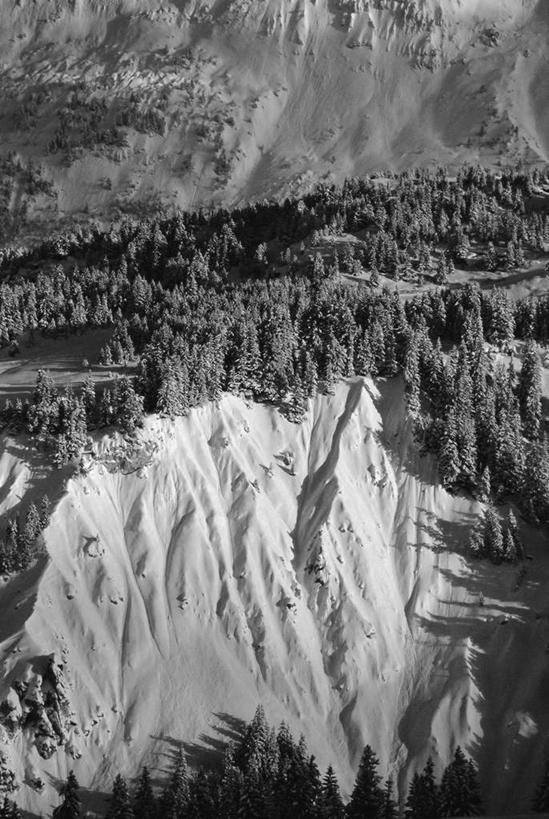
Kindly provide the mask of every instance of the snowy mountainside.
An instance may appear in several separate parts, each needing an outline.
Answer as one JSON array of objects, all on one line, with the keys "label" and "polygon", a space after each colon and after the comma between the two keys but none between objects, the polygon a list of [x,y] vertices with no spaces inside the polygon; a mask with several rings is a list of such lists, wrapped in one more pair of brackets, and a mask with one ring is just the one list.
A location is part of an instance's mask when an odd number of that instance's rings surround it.
[{"label": "snowy mountainside", "polygon": [[[115,5],[91,0],[70,2],[7,0],[0,9],[0,76],[2,152],[11,184],[0,199],[0,217],[14,231],[28,219],[54,225],[60,217],[85,218],[149,208],[154,204],[192,206],[204,203],[230,203],[305,190],[320,180],[335,181],[372,170],[440,163],[546,161],[549,154],[546,46],[549,21],[546,0],[276,0],[217,2],[210,0],[123,0]],[[28,183],[40,163],[42,178]],[[23,170],[6,157],[14,151]]]},{"label": "snowy mountainside", "polygon": [[[317,396],[300,425],[291,424],[274,410],[229,396],[173,422],[149,418],[140,446],[103,441],[99,459],[87,475],[70,479],[45,533],[49,559],[0,590],[2,686],[0,692],[2,736],[23,787],[18,801],[33,809],[57,802],[52,787],[73,766],[80,781],[100,793],[118,770],[132,776],[143,760],[159,771],[171,742],[186,739],[190,755],[216,742],[234,719],[249,719],[258,701],[263,703],[270,721],[287,720],[294,733],[304,731],[321,767],[332,761],[349,789],[364,742],[371,742],[403,791],[409,778],[431,752],[440,769],[459,742],[477,759],[492,808],[525,809],[538,773],[523,762],[540,755],[549,721],[544,701],[548,668],[547,564],[533,539],[528,545],[534,559],[521,579],[518,568],[468,562],[462,553],[469,527],[481,508],[475,501],[448,495],[436,482],[436,468],[430,458],[419,458],[404,411],[400,382],[380,383],[357,379],[337,386],[334,396]],[[0,463],[9,490],[2,509],[12,505],[33,474],[5,450]],[[46,792],[33,791],[32,783],[40,775]]]}]

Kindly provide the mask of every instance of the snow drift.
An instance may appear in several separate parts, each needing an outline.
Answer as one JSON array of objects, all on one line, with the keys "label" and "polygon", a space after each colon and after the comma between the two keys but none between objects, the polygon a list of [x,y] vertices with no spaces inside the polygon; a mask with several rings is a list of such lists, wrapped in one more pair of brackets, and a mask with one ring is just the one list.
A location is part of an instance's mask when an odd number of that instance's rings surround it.
[{"label": "snow drift", "polygon": [[[348,789],[364,743],[371,742],[403,791],[410,776],[432,754],[440,770],[459,743],[477,760],[492,809],[527,809],[549,724],[545,701],[548,672],[547,559],[532,538],[526,569],[468,562],[462,551],[468,530],[481,508],[472,500],[450,496],[436,484],[436,469],[431,459],[419,457],[403,407],[401,384],[353,380],[311,402],[302,425],[291,424],[273,409],[228,396],[175,422],[150,418],[138,442],[102,441],[99,459],[86,475],[69,479],[45,534],[49,560],[0,589],[2,686],[0,690],[1,733],[23,785],[20,802],[43,809],[56,802],[52,787],[73,767],[81,781],[100,794],[119,770],[131,776],[143,761],[162,772],[174,741],[185,740],[190,759],[199,762],[262,702],[271,721],[287,720],[294,732],[304,732],[322,767],[332,760]],[[35,475],[6,448],[0,461],[4,481],[3,510],[14,504]],[[45,782],[42,794],[31,787],[38,776]]]}]

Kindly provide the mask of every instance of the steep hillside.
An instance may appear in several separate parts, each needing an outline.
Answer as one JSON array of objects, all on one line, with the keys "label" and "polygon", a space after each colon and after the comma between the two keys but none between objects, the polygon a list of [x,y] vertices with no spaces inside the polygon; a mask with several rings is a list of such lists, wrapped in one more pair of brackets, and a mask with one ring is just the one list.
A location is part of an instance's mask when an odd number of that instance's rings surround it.
[{"label": "steep hillside", "polygon": [[[348,788],[363,744],[369,740],[378,750],[384,768],[396,775],[402,791],[414,770],[432,753],[440,769],[460,742],[477,759],[492,810],[526,809],[538,770],[524,761],[541,755],[549,718],[544,702],[548,670],[547,561],[532,534],[527,540],[531,559],[525,569],[470,562],[462,554],[467,532],[481,509],[478,503],[449,495],[437,485],[433,461],[418,456],[404,415],[400,382],[375,384],[360,379],[338,385],[335,394],[311,401],[302,425],[290,424],[275,411],[228,396],[173,423],[151,418],[137,446],[101,443],[99,460],[86,476],[70,479],[46,532],[49,560],[1,589],[2,733],[23,786],[20,802],[43,809],[55,802],[53,787],[71,766],[98,796],[119,769],[131,776],[144,759],[158,775],[174,742],[185,737],[190,758],[200,760],[262,701],[271,720],[287,720],[294,731],[305,731],[321,766],[334,759]],[[9,445],[2,454],[3,510],[16,504],[28,489],[41,492],[52,478],[24,465]],[[39,774],[46,785],[42,795],[30,786]]]},{"label": "steep hillside", "polygon": [[33,216],[48,225],[62,216],[102,217],[108,212],[172,204],[229,203],[301,190],[322,179],[335,180],[372,169],[480,159],[489,164],[511,160],[546,161],[549,154],[546,48],[549,14],[545,0],[283,0],[213,2],[209,0],[122,0],[116,4],[88,0],[6,0],[0,10],[0,78],[3,175],[0,209],[7,235]]}]

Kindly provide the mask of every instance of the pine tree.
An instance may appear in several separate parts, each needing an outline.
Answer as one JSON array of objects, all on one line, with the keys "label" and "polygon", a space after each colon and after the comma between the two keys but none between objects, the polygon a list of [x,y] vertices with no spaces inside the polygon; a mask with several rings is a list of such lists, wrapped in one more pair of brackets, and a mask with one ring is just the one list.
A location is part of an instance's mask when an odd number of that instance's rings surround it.
[{"label": "pine tree", "polygon": [[263,707],[258,704],[253,718],[246,728],[245,733],[235,758],[237,764],[245,773],[251,765],[262,759],[268,741],[269,733],[269,728]]},{"label": "pine tree", "polygon": [[479,481],[478,492],[479,500],[484,503],[487,503],[489,501],[491,494],[491,474],[490,469],[487,465],[483,470]]},{"label": "pine tree", "polygon": [[97,397],[95,383],[91,375],[87,375],[82,386],[81,397],[85,414],[87,429],[94,429],[98,421],[97,412]]},{"label": "pine tree", "polygon": [[412,418],[417,418],[421,410],[420,395],[419,347],[418,336],[414,334],[409,343],[406,358],[406,363],[404,371],[407,405],[408,411]]},{"label": "pine tree", "polygon": [[239,819],[242,813],[242,807],[244,800],[244,775],[234,762],[234,749],[229,746],[224,757],[222,774],[220,779],[219,788],[219,802],[221,814],[229,819]]},{"label": "pine tree", "polygon": [[405,819],[422,819],[421,809],[420,786],[420,776],[416,771],[410,783],[406,804],[405,815]]},{"label": "pine tree", "polygon": [[430,756],[420,777],[419,792],[419,801],[421,809],[421,815],[422,819],[439,819],[440,813],[440,801],[439,790],[436,783],[434,773],[434,763]]},{"label": "pine tree", "polygon": [[519,378],[518,395],[524,433],[529,440],[535,440],[539,439],[542,412],[541,403],[541,367],[537,345],[530,339],[525,346],[522,358],[522,367]]},{"label": "pine tree", "polygon": [[503,531],[502,556],[503,561],[511,563],[516,563],[518,559],[513,536],[507,526]]},{"label": "pine tree", "polygon": [[121,775],[117,775],[114,781],[112,793],[109,808],[106,815],[106,819],[134,819],[134,814],[131,802],[128,786],[125,780]]},{"label": "pine tree", "polygon": [[517,410],[510,412],[503,412],[499,425],[496,452],[496,460],[494,472],[495,479],[494,484],[502,490],[513,495],[518,495],[523,491],[525,462],[525,450],[522,436],[520,432],[521,424]]},{"label": "pine tree", "polygon": [[31,502],[26,512],[25,521],[21,535],[22,539],[22,544],[30,551],[34,545],[36,539],[40,533],[41,528],[40,521],[40,515],[34,503]]},{"label": "pine tree", "polygon": [[448,269],[446,255],[442,254],[439,261],[434,279],[436,284],[441,285],[447,284],[448,280]]},{"label": "pine tree", "polygon": [[393,796],[393,782],[391,778],[388,778],[385,784],[383,800],[383,807],[380,815],[382,819],[397,819],[398,815],[398,811],[396,803]]},{"label": "pine tree", "polygon": [[460,459],[457,444],[457,437],[455,417],[453,409],[448,414],[444,427],[439,457],[439,471],[442,484],[448,489],[454,488],[460,472]]},{"label": "pine tree", "polygon": [[459,817],[479,816],[482,812],[477,774],[475,767],[465,756],[462,750],[458,747],[451,762],[444,771],[441,784],[441,816],[446,817]]},{"label": "pine tree", "polygon": [[484,813],[484,809],[477,769],[471,759],[467,759],[467,784],[469,804],[469,815],[474,816],[479,816]]},{"label": "pine tree", "polygon": [[485,512],[484,529],[484,550],[488,557],[494,562],[498,562],[502,559],[503,551],[503,534],[499,516],[492,507],[488,507]]},{"label": "pine tree", "polygon": [[49,525],[50,515],[50,502],[48,497],[46,494],[42,496],[38,509],[39,517],[39,522],[40,530],[43,531]]},{"label": "pine tree", "polygon": [[189,800],[189,780],[185,758],[182,751],[179,749],[176,759],[174,769],[163,793],[160,805],[160,813],[163,819],[178,819],[184,812]]},{"label": "pine tree", "polygon": [[70,771],[65,784],[61,787],[60,794],[63,798],[63,802],[53,810],[53,819],[76,819],[81,816],[81,803],[79,795],[79,785],[73,772]]},{"label": "pine tree", "polygon": [[[218,819],[219,813],[216,803],[217,802],[216,781],[214,777],[208,776],[204,770],[200,770],[190,784],[188,806],[186,811],[178,815],[190,819]],[[261,817],[257,817],[252,814],[249,819],[261,819]],[[244,809],[243,814],[244,816],[248,815]]]},{"label": "pine tree", "polygon": [[134,433],[137,428],[142,426],[144,414],[143,403],[143,397],[137,394],[133,385],[129,378],[124,377],[116,380],[112,393],[112,399],[115,410],[115,421],[123,431],[129,434]]},{"label": "pine tree", "polygon": [[22,819],[22,815],[16,803],[12,800],[7,797],[2,797],[0,794],[0,819]]},{"label": "pine tree", "polygon": [[154,819],[157,811],[157,803],[153,792],[151,780],[148,768],[144,766],[138,781],[133,801],[133,810],[135,819]]},{"label": "pine tree", "polygon": [[523,499],[525,508],[530,519],[535,525],[549,521],[549,449],[546,439],[542,443],[536,443],[530,448],[528,466],[525,475],[525,480],[523,490]]},{"label": "pine tree", "polygon": [[497,269],[498,265],[498,259],[496,251],[493,242],[489,241],[486,258],[486,267],[488,271],[493,272]]},{"label": "pine tree", "polygon": [[8,796],[14,793],[18,788],[14,771],[9,768],[7,758],[4,752],[0,749],[0,796]]},{"label": "pine tree", "polygon": [[384,793],[380,786],[381,778],[377,771],[379,761],[371,748],[368,744],[363,752],[350,802],[347,807],[347,819],[381,819],[384,799]]},{"label": "pine tree", "polygon": [[322,785],[319,770],[315,760],[314,756],[310,756],[303,767],[303,772],[302,776],[303,782],[303,786],[301,796],[301,806],[300,815],[305,819],[317,819],[320,800],[321,799]]},{"label": "pine tree", "polygon": [[332,767],[329,766],[322,781],[319,809],[319,814],[322,819],[344,819],[345,815],[345,808],[340,793],[338,782]]},{"label": "pine tree", "polygon": [[507,520],[507,529],[513,541],[516,556],[518,560],[524,560],[524,550],[521,539],[516,518],[512,509],[510,507]]},{"label": "pine tree", "polygon": [[477,559],[484,557],[486,555],[485,546],[484,527],[478,524],[476,524],[471,530],[469,536],[467,550],[470,557]]},{"label": "pine tree", "polygon": [[11,570],[20,570],[26,568],[26,566],[22,564],[19,546],[19,529],[17,519],[9,519],[7,525],[6,530],[5,545],[6,553],[10,556],[11,566]]}]

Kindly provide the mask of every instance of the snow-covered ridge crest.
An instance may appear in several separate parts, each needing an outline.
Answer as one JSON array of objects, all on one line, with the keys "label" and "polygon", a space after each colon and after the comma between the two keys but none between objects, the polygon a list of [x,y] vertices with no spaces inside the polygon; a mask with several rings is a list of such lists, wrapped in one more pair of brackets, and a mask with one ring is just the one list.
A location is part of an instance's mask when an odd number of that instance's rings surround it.
[{"label": "snow-covered ridge crest", "polygon": [[[403,407],[400,381],[378,385],[356,378],[311,401],[302,425],[291,424],[275,410],[228,396],[175,421],[149,418],[139,446],[103,443],[99,458],[87,475],[70,479],[46,531],[49,560],[0,591],[3,735],[21,782],[42,778],[48,784],[74,766],[81,781],[101,790],[119,770],[131,776],[143,760],[157,766],[170,737],[200,742],[201,735],[213,736],[228,717],[248,718],[260,700],[272,721],[287,720],[295,732],[304,731],[322,766],[333,760],[348,787],[364,742],[375,745],[385,769],[398,776],[401,788],[430,752],[441,767],[459,742],[476,755],[492,799],[517,805],[530,788],[521,759],[535,751],[549,725],[541,693],[548,623],[542,618],[532,632],[533,611],[543,608],[546,563],[536,564],[536,580],[515,591],[514,569],[467,563],[463,543],[480,507],[472,500],[450,496],[437,485],[435,464],[419,457]],[[38,808],[46,797],[25,786],[20,801]],[[500,775],[508,764],[521,781]],[[38,716],[22,724],[31,707]]]}]

